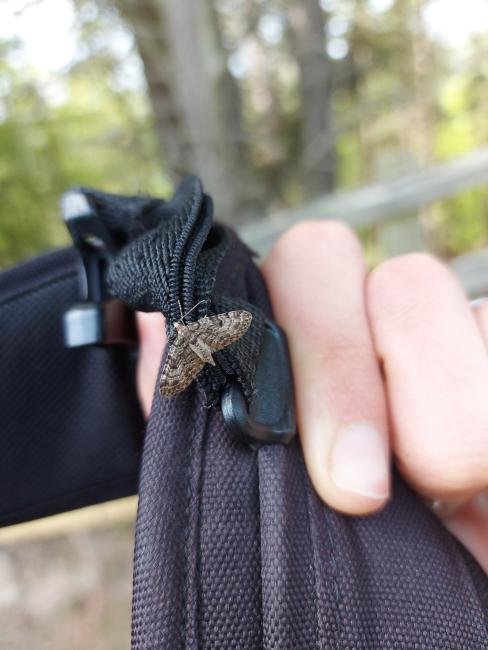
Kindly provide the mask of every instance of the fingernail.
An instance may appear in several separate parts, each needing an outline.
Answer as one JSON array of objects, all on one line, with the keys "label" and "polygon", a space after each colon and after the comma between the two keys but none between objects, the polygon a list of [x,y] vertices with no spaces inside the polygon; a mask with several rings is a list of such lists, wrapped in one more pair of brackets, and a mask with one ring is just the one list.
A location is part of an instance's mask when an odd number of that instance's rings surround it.
[{"label": "fingernail", "polygon": [[389,492],[389,466],[384,437],[371,425],[367,423],[357,423],[349,425],[337,433],[331,453],[331,474],[333,482],[341,489],[375,499],[382,500],[387,499]]}]

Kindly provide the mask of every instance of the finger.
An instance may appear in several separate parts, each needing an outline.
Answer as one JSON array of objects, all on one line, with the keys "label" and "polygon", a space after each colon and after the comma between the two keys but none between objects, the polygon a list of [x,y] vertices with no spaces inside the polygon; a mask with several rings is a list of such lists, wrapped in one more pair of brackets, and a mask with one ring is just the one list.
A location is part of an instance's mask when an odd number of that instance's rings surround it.
[{"label": "finger", "polygon": [[384,504],[389,495],[389,473],[386,417],[383,387],[366,316],[364,298],[365,266],[360,246],[353,233],[338,222],[304,223],[289,231],[280,239],[265,262],[263,269],[276,317],[288,335],[295,382],[298,424],[305,459],[310,477],[319,495],[333,507],[348,513],[360,514],[372,511]]},{"label": "finger", "polygon": [[[440,518],[453,535],[466,547],[477,560],[482,568],[488,573],[488,547],[486,543],[488,536],[488,491],[483,491],[471,498],[451,501],[445,501],[435,500],[432,504],[432,509]],[[487,350],[488,350],[488,299],[481,298],[470,303],[471,308]]]},{"label": "finger", "polygon": [[[488,493],[485,492],[470,499],[460,499],[448,501],[436,500],[426,502],[433,510],[468,548],[476,547],[476,543],[471,542],[472,535],[488,525]],[[488,350],[488,298],[482,297],[471,301],[469,305],[472,310],[480,332]],[[462,536],[457,534],[458,530],[463,532]],[[453,527],[449,523],[453,521]],[[479,507],[481,503],[483,507]]]},{"label": "finger", "polygon": [[488,354],[459,282],[445,266],[433,258],[422,254],[413,254],[387,261],[373,271],[367,284],[367,301],[376,347],[383,360],[392,423],[393,449],[401,471],[420,493],[428,498],[449,501],[464,501],[486,487],[488,476]]},{"label": "finger", "polygon": [[136,312],[136,319],[139,341],[139,353],[136,374],[137,390],[144,417],[148,417],[150,410],[161,359],[166,341],[165,326],[165,320],[162,314],[158,313],[152,313]]}]

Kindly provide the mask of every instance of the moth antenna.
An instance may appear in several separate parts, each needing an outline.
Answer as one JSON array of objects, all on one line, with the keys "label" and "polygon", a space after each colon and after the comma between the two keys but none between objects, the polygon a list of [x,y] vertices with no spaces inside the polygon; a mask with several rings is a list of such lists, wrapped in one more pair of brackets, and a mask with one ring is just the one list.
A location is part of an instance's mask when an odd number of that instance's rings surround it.
[{"label": "moth antenna", "polygon": [[[193,311],[201,304],[205,302],[204,298],[197,303],[189,310],[183,315],[183,313],[181,314],[182,316],[182,321],[184,322],[183,318],[184,319],[187,316]],[[180,306],[180,312],[181,310],[181,305],[179,301],[178,302]]]},{"label": "moth antenna", "polygon": [[178,300],[178,304],[180,312],[181,320],[182,323],[185,324],[184,321],[184,316],[181,303],[179,299]]}]

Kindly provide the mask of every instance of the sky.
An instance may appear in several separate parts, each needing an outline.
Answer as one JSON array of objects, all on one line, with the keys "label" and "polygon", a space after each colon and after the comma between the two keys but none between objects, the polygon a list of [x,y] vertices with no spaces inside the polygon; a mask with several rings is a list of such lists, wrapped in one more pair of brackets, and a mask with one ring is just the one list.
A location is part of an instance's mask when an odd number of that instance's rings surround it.
[{"label": "sky", "polygon": [[71,3],[67,0],[43,0],[39,2],[24,0],[0,0],[0,39],[18,37],[22,42],[24,55],[22,63],[29,63],[42,73],[54,72],[63,68],[74,58],[76,50],[76,33],[74,29],[74,14]]},{"label": "sky", "polygon": [[[0,0],[0,39],[16,36],[24,43],[22,59],[18,62],[31,64],[42,75],[48,75],[61,70],[72,61],[76,53],[76,38],[75,17],[70,0]],[[425,12],[425,19],[427,28],[431,34],[453,48],[461,48],[472,34],[488,31],[488,0],[431,0]],[[365,0],[369,10],[377,15],[391,8],[393,0]],[[331,9],[338,6],[340,0],[321,0],[324,8]]]}]

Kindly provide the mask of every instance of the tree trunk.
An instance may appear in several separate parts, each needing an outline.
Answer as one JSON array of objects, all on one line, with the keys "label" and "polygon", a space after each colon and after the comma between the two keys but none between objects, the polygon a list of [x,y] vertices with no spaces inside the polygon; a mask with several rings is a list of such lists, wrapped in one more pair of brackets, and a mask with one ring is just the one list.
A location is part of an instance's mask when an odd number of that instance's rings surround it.
[{"label": "tree trunk", "polygon": [[335,164],[334,147],[331,118],[330,96],[332,89],[331,66],[325,51],[325,15],[317,0],[296,0],[291,2],[288,11],[291,41],[300,72],[301,119],[302,143],[301,170],[304,184],[309,195],[323,194],[331,190],[334,184],[334,170]]},{"label": "tree trunk", "polygon": [[206,190],[214,196],[219,217],[228,221],[238,221],[245,215],[247,202],[251,200],[253,188],[249,180],[242,135],[241,108],[238,87],[228,71],[226,57],[221,41],[215,12],[210,0],[137,0],[116,0],[121,12],[133,31],[137,47],[143,62],[162,152],[171,172],[176,176],[187,170],[198,174],[203,180]]},{"label": "tree trunk", "polygon": [[140,0],[136,3],[132,0],[116,0],[115,4],[124,20],[128,25],[134,37],[137,49],[142,61],[158,139],[161,158],[166,164],[171,175],[175,176],[183,173],[188,167],[190,162],[185,154],[182,133],[184,126],[181,118],[170,67],[168,63],[171,59],[163,13],[159,2],[154,0]]}]

